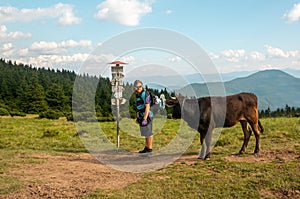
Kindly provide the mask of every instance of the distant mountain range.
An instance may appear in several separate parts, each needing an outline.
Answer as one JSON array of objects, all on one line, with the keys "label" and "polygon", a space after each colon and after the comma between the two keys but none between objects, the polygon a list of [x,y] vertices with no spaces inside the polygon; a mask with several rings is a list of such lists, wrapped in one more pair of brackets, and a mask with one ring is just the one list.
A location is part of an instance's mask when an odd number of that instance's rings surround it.
[{"label": "distant mountain range", "polygon": [[[238,78],[247,77],[260,71],[254,70],[252,71],[241,71],[224,73],[214,74],[183,74],[177,75],[163,74],[154,76],[149,74],[134,74],[134,76],[130,75],[125,75],[125,79],[124,81],[129,83],[129,84],[133,82],[137,79],[141,79],[145,84],[152,88],[163,89],[166,87],[172,90],[176,90],[182,88],[183,86],[195,83],[217,82],[221,81],[222,82],[227,82]],[[284,72],[297,78],[300,78],[300,70],[287,68],[282,70]]]},{"label": "distant mountain range", "polygon": [[235,94],[241,92],[250,92],[256,94],[259,100],[259,109],[265,109],[269,108],[272,110],[279,108],[284,108],[287,104],[291,107],[300,107],[300,78],[297,78],[285,72],[278,70],[267,70],[263,71],[260,71],[245,77],[242,77],[225,82],[193,83],[177,90],[176,93],[179,93],[185,96],[194,97],[201,97],[211,95],[215,95],[211,93],[225,93],[220,91],[222,91],[223,85],[224,87],[226,95]]}]

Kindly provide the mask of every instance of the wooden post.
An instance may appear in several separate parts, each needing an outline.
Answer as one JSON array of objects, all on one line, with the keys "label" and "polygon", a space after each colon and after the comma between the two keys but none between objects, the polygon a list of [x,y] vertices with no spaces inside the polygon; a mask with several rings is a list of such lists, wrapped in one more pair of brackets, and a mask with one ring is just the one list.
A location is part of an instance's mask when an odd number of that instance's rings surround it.
[{"label": "wooden post", "polygon": [[[119,125],[120,121],[120,109],[119,98],[117,98],[119,97],[115,98],[116,102],[117,118],[116,116],[117,120],[117,132],[116,136],[117,142],[117,148],[121,147],[120,146],[120,123]],[[119,84],[117,80],[116,85],[116,93],[119,93]]]},{"label": "wooden post", "polygon": [[112,78],[112,82],[111,82],[113,87],[112,91],[114,94],[114,99],[112,99],[112,105],[115,105],[116,107],[116,117],[117,123],[116,142],[117,148],[121,147],[120,146],[120,104],[124,104],[126,101],[126,100],[122,98],[122,93],[124,89],[122,86],[123,86],[123,76],[124,78],[123,70],[123,66],[120,66],[120,64],[128,64],[123,62],[117,61],[113,62],[109,64],[115,64],[115,66],[111,66]]}]

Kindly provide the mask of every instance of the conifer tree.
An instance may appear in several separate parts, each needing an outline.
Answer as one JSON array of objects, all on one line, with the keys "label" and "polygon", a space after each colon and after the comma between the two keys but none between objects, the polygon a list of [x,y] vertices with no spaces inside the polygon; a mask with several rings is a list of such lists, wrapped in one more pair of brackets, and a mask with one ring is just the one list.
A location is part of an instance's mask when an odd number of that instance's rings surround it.
[{"label": "conifer tree", "polygon": [[31,83],[28,90],[28,93],[26,93],[26,98],[28,101],[27,108],[28,106],[27,111],[29,113],[40,113],[47,110],[47,103],[45,99],[46,98],[45,93],[43,87],[39,84],[37,75],[35,74],[34,74],[31,80]]}]

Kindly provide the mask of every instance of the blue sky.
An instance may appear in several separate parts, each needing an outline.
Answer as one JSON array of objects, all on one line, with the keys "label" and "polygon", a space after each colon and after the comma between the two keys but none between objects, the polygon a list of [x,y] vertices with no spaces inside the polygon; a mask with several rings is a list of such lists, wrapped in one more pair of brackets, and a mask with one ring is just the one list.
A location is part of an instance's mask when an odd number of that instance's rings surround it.
[{"label": "blue sky", "polygon": [[[155,27],[175,31],[186,36],[200,45],[207,53],[214,63],[218,71],[222,73],[237,71],[246,71],[272,69],[284,69],[288,68],[300,70],[300,1],[290,0],[247,0],[243,1],[239,0],[210,1],[198,0],[185,1],[181,0],[114,0],[96,1],[92,0],[86,1],[78,0],[58,1],[54,0],[48,1],[33,0],[29,1],[9,0],[0,0],[0,57],[26,63],[36,67],[63,68],[78,71],[81,65],[93,50],[115,36],[128,31],[148,27]],[[142,65],[143,56],[151,57],[148,51],[144,53],[133,53],[124,57],[124,61],[128,61],[131,66]],[[181,57],[175,55],[162,53],[161,57],[163,65],[179,65],[184,68]],[[103,55],[102,57],[106,63],[118,56],[113,54],[109,56]]]}]

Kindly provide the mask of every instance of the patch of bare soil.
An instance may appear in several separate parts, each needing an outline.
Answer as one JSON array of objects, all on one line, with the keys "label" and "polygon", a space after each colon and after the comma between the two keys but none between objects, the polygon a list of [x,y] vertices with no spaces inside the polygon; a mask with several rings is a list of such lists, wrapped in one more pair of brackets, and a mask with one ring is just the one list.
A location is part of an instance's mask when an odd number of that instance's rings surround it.
[{"label": "patch of bare soil", "polygon": [[[288,162],[294,160],[299,160],[299,164],[300,162],[300,158],[299,154],[296,154],[295,152],[287,150],[279,151],[269,151],[265,150],[260,152],[259,155],[247,154],[242,155],[234,154],[222,158],[229,162],[246,162],[250,163],[255,162],[270,162],[274,161],[281,162]],[[175,164],[181,164],[192,165],[197,164],[198,161],[199,163],[198,155],[182,155],[180,158],[175,161]],[[212,158],[214,158],[214,154],[212,152]]]},{"label": "patch of bare soil", "polygon": [[80,198],[93,192],[99,189],[120,189],[140,179],[140,175],[136,174],[122,172],[114,170],[109,167],[102,164],[90,154],[72,154],[68,153],[60,156],[55,156],[43,154],[24,155],[20,155],[16,158],[35,158],[43,160],[41,164],[28,164],[18,165],[19,168],[11,170],[7,175],[15,177],[24,182],[25,186],[24,188],[16,191],[5,196],[5,198],[74,198]]},{"label": "patch of bare soil", "polygon": [[224,157],[225,160],[231,162],[270,162],[274,161],[287,162],[294,160],[300,160],[299,158],[299,154],[294,153],[296,152],[286,150],[278,151],[269,151],[265,150],[267,151],[261,151],[258,156],[248,154],[244,155],[239,155],[233,154],[230,156]]},{"label": "patch of bare soil", "polygon": [[261,191],[261,195],[265,198],[272,198],[289,199],[299,199],[300,197],[300,190],[284,190],[280,192],[278,192],[262,189]]},{"label": "patch of bare soil", "polygon": [[197,164],[198,161],[199,163],[198,155],[182,155],[180,158],[175,161],[175,164],[180,164],[193,165]]}]

